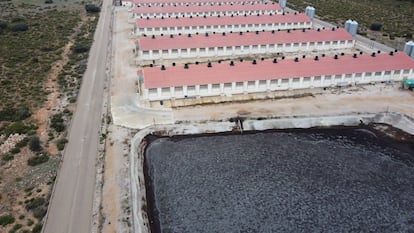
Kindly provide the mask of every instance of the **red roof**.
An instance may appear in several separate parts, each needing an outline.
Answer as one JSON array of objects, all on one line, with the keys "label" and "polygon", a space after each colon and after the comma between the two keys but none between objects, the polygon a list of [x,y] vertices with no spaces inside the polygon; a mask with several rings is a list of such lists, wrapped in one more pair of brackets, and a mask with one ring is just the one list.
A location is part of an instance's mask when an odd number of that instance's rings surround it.
[{"label": "red roof", "polygon": [[273,33],[269,31],[256,33],[257,32],[245,32],[241,35],[238,33],[226,33],[224,36],[222,33],[210,34],[207,36],[203,33],[198,35],[194,34],[189,38],[187,34],[181,35],[174,35],[172,39],[171,37],[166,35],[162,36],[157,36],[153,39],[152,37],[140,37],[137,41],[141,50],[158,50],[167,49],[190,48],[224,47],[227,46],[252,45],[273,44],[309,42],[326,41],[353,40],[353,37],[345,30],[340,28],[333,31],[331,29],[327,29],[318,31],[313,29],[307,30],[304,32],[301,30],[291,30],[290,32],[284,31],[276,31]]},{"label": "red roof", "polygon": [[248,16],[237,15],[232,17],[230,16],[224,16],[216,17],[218,16],[196,17],[179,17],[178,19],[174,17],[162,19],[163,18],[152,18],[148,19],[144,18],[140,18],[136,19],[136,26],[139,28],[171,27],[174,26],[187,26],[210,25],[223,25],[250,24],[273,23],[282,23],[305,22],[311,22],[310,18],[303,13],[295,15],[296,14],[275,14],[271,15],[263,14],[258,16],[256,15],[246,15]]},{"label": "red roof", "polygon": [[262,3],[246,4],[230,4],[216,5],[218,4],[210,5],[186,5],[170,6],[172,5],[164,6],[139,6],[141,7],[135,6],[134,9],[134,13],[138,14],[147,13],[163,13],[172,12],[176,13],[191,12],[204,12],[227,11],[245,11],[250,10],[248,11],[255,10],[275,10],[280,11],[281,9],[280,5],[275,3],[270,3],[266,4]]},{"label": "red roof", "polygon": [[158,67],[147,67],[137,72],[144,75],[144,82],[145,88],[152,88],[176,86],[225,83],[242,81],[265,80],[276,79],[290,77],[298,77],[343,74],[384,71],[406,69],[414,69],[414,60],[409,57],[403,52],[397,52],[392,56],[388,54],[377,54],[376,57],[366,54],[354,58],[350,55],[341,56],[337,59],[330,57],[320,57],[317,62],[312,58],[299,59],[298,63],[291,59],[279,60],[276,64],[271,60],[257,61],[257,65],[253,65],[251,61],[246,61],[242,62],[234,61],[235,66],[230,66],[228,61],[220,63],[213,63],[209,69],[205,63],[197,65],[193,64],[189,65],[189,69],[184,69],[183,66],[168,67],[163,71]]}]

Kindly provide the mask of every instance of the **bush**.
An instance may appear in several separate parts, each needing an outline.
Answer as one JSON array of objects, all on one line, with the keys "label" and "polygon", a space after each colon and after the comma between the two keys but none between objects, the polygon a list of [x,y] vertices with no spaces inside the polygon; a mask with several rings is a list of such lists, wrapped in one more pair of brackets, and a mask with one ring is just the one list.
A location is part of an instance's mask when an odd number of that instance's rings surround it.
[{"label": "bush", "polygon": [[9,161],[14,159],[14,157],[11,153],[7,153],[3,155],[2,158],[3,161]]},{"label": "bush", "polygon": [[8,214],[0,216],[0,224],[1,226],[5,226],[9,224],[14,223],[15,219],[11,214]]},{"label": "bush", "polygon": [[57,140],[56,145],[58,150],[60,151],[64,149],[65,145],[68,141],[66,138],[61,139]]},{"label": "bush", "polygon": [[53,2],[53,0],[45,0],[45,4],[52,4]]},{"label": "bush", "polygon": [[5,21],[0,20],[0,29],[6,29],[8,27],[8,23]]},{"label": "bush", "polygon": [[47,162],[49,160],[49,156],[45,154],[41,154],[43,155],[37,155],[32,157],[28,159],[28,165],[33,166],[34,166]]},{"label": "bush", "polygon": [[47,212],[47,208],[41,207],[39,207],[33,210],[33,216],[39,220],[40,220],[45,216]]},{"label": "bush", "polygon": [[58,113],[58,114],[53,115],[51,121],[51,127],[57,131],[57,132],[61,132],[65,130],[66,127],[65,126],[63,117],[62,113]]},{"label": "bush", "polygon": [[374,31],[380,31],[382,27],[382,24],[377,22],[375,22],[371,24],[370,29]]},{"label": "bush", "polygon": [[32,136],[31,138],[30,136],[29,143],[29,147],[31,151],[36,152],[41,151],[42,149],[42,148],[40,144],[40,140],[38,136]]},{"label": "bush", "polygon": [[19,134],[25,134],[31,130],[31,126],[28,126],[24,124],[20,121],[18,121],[6,127],[3,132],[5,134],[8,136],[12,134],[18,133]]},{"label": "bush", "polygon": [[38,223],[38,225],[37,223],[33,229],[32,228],[32,233],[40,233],[42,229],[42,225]]},{"label": "bush", "polygon": [[11,26],[11,30],[15,32],[23,31],[27,31],[29,27],[28,27],[27,23],[23,22],[18,22],[20,23],[16,23]]},{"label": "bush", "polygon": [[0,111],[0,121],[20,121],[25,119],[31,116],[31,113],[28,107],[23,105],[16,108],[5,108],[4,110]]},{"label": "bush", "polygon": [[41,197],[38,197],[33,199],[27,204],[26,204],[25,208],[28,210],[30,210],[40,207],[44,205],[46,201],[45,198]]},{"label": "bush", "polygon": [[100,7],[97,6],[93,4],[88,4],[86,5],[85,6],[85,10],[89,13],[95,13],[100,12]]},{"label": "bush", "polygon": [[76,53],[83,53],[89,51],[90,47],[88,46],[80,45],[78,44],[73,47],[73,51]]},{"label": "bush", "polygon": [[14,233],[22,227],[22,225],[21,224],[17,224],[13,226],[13,228],[8,232],[10,233]]}]

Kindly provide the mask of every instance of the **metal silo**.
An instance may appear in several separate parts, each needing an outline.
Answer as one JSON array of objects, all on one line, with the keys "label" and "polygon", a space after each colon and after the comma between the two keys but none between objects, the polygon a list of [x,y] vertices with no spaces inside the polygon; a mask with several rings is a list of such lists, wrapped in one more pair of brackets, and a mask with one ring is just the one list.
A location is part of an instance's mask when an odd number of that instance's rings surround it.
[{"label": "metal silo", "polygon": [[283,8],[287,7],[286,6],[286,4],[287,0],[279,0],[279,5]]},{"label": "metal silo", "polygon": [[315,15],[315,8],[311,6],[307,6],[305,9],[305,13],[309,18],[313,19]]},{"label": "metal silo", "polygon": [[349,29],[350,25],[353,21],[350,19],[348,19],[345,23],[345,29],[348,33],[349,31]]},{"label": "metal silo", "polygon": [[413,41],[409,41],[405,44],[404,49],[403,51],[409,56],[414,57],[414,43]]},{"label": "metal silo", "polygon": [[349,26],[348,32],[353,36],[355,36],[357,33],[358,27],[358,23],[356,21],[352,21]]}]

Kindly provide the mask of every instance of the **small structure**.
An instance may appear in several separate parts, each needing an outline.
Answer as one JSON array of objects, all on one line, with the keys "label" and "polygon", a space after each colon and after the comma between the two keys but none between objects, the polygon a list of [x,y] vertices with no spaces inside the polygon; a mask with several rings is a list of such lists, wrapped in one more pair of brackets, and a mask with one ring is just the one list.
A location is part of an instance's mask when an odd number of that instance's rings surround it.
[{"label": "small structure", "polygon": [[247,61],[239,62],[235,61],[203,64],[189,64],[186,68],[182,66],[156,67],[148,67],[138,70],[138,79],[143,80],[142,89],[142,95],[144,99],[155,103],[163,99],[165,106],[169,105],[168,101],[187,98],[201,98],[250,94],[299,89],[328,87],[340,85],[353,85],[389,81],[401,81],[414,74],[414,61],[405,54],[396,52],[391,54],[382,53],[375,56],[364,54],[356,56],[345,55],[336,58],[323,56],[317,58],[285,59],[274,59],[259,61]]},{"label": "small structure", "polygon": [[279,4],[283,9],[287,7],[286,6],[287,0],[279,0]]},{"label": "small structure", "polygon": [[355,36],[357,33],[358,27],[358,23],[356,21],[348,19],[345,23],[345,30],[351,34],[353,36]]},{"label": "small structure", "polygon": [[242,3],[230,5],[231,4],[218,5],[220,4],[206,5],[181,5],[173,6],[169,5],[165,6],[164,5],[156,6],[138,6],[134,7],[133,14],[134,18],[142,17],[165,17],[163,18],[186,16],[186,17],[193,16],[209,16],[240,15],[244,15],[271,14],[275,14],[282,13],[282,8],[278,4],[273,2],[274,3],[256,3],[248,4]]},{"label": "small structure", "polygon": [[221,5],[228,4],[240,4],[244,3],[246,4],[259,3],[264,1],[256,0],[245,0],[247,1],[241,0],[221,0],[217,1],[213,0],[133,0],[135,1],[135,5],[140,6],[159,6],[163,5],[164,6],[174,5],[178,6],[183,5],[202,5],[221,4]]},{"label": "small structure", "polygon": [[308,17],[312,19],[315,17],[315,8],[311,6],[307,6],[305,9],[305,12]]},{"label": "small structure", "polygon": [[311,28],[312,23],[309,17],[302,13],[299,14],[248,15],[230,15],[218,17],[218,16],[191,17],[165,18],[137,18],[134,28],[134,34],[137,36],[145,34],[147,35],[176,34],[180,33],[187,34],[221,32],[259,31],[266,30],[264,31],[279,30]]},{"label": "small structure", "polygon": [[414,58],[414,43],[413,41],[410,41],[406,42],[406,43],[404,47],[404,50],[403,51],[409,56],[413,58]]},{"label": "small structure", "polygon": [[193,34],[171,35],[144,37],[140,37],[137,41],[137,62],[144,65],[155,60],[163,60],[189,58],[226,57],[240,57],[255,54],[287,53],[303,51],[309,51],[335,49],[346,49],[354,47],[355,42],[352,36],[343,29],[329,30],[310,29],[308,30],[277,31],[234,33]]}]

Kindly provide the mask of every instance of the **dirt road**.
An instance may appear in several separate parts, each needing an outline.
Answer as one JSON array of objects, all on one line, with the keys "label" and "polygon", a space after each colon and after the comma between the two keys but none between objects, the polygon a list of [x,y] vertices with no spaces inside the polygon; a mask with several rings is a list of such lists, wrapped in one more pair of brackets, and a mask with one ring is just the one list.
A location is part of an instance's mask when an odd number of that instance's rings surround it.
[{"label": "dirt road", "polygon": [[98,153],[103,95],[105,78],[107,50],[109,43],[109,28],[112,9],[111,1],[107,0],[103,0],[100,17],[94,37],[95,41],[92,46],[88,63],[88,67],[84,76],[83,81],[78,99],[78,103],[69,134],[69,142],[66,147],[62,165],[58,174],[43,232],[50,233],[87,233],[91,232],[93,196],[95,187],[96,159]]}]

